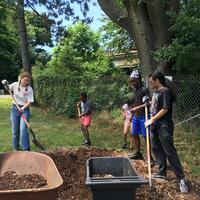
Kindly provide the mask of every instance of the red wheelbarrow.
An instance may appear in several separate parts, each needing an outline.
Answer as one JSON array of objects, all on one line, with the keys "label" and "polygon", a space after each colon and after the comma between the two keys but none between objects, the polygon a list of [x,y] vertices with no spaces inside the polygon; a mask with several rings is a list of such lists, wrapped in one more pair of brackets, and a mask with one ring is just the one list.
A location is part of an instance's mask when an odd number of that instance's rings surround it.
[{"label": "red wheelbarrow", "polygon": [[58,188],[64,183],[53,161],[49,156],[39,153],[35,152],[21,151],[16,152],[9,152],[0,154],[0,176],[2,176],[5,172],[9,171],[13,171],[20,175],[31,174],[37,174],[42,176],[47,179],[48,188],[30,189],[8,190],[0,190],[0,200],[20,200],[24,199],[29,200],[56,200],[58,193]]}]

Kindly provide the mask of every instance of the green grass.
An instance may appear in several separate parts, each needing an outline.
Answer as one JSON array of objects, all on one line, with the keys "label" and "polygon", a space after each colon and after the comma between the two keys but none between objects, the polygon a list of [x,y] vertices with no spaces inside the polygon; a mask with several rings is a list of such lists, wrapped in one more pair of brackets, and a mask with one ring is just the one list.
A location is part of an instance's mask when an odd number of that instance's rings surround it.
[{"label": "green grass", "polygon": [[[81,146],[82,144],[83,137],[81,133],[79,121],[78,119],[71,119],[61,116],[57,116],[52,113],[47,112],[37,107],[31,107],[31,118],[30,123],[31,127],[35,134],[38,141],[45,146],[45,149],[54,149],[59,147],[76,146]],[[94,119],[93,123],[89,129],[93,146],[105,148],[120,148],[122,143],[122,138],[121,127],[117,124],[112,123],[112,126],[109,126],[109,120],[112,120],[110,115],[105,116],[103,112],[102,116],[100,115]],[[11,98],[0,98],[0,127],[1,131],[0,148],[0,152],[8,151],[12,150],[11,141],[11,131],[10,116]],[[39,151],[40,150],[31,143],[31,149],[35,151]],[[101,124],[104,123],[104,125]],[[102,127],[99,126],[102,125]]]},{"label": "green grass", "polygon": [[[83,137],[80,130],[80,125],[78,119],[70,119],[63,116],[58,116],[52,113],[47,112],[43,109],[36,107],[31,107],[31,119],[30,123],[38,141],[43,144],[46,150],[49,150],[61,147],[78,146],[82,146]],[[106,112],[105,111],[95,116],[91,126],[89,129],[93,146],[110,149],[112,148],[116,149],[120,149],[122,145],[123,141],[122,132],[123,128],[122,119],[119,111],[115,110],[116,111],[112,111],[112,115]],[[182,162],[186,163],[192,172],[193,173],[199,176],[200,174],[200,130],[195,127],[194,129],[187,129],[183,127],[175,128],[174,138],[178,153],[180,157]],[[11,139],[12,138],[11,133],[10,115],[11,99],[9,98],[0,98],[0,152],[10,151],[12,150]],[[36,151],[41,151],[34,145],[31,141],[31,150]],[[145,149],[143,140],[142,142],[142,149]]]},{"label": "green grass", "polygon": [[186,125],[188,126],[184,126],[175,128],[175,142],[178,152],[179,155],[182,161],[184,161],[188,166],[192,172],[192,173],[196,174],[200,176],[200,132],[199,124],[194,127],[190,124]]}]

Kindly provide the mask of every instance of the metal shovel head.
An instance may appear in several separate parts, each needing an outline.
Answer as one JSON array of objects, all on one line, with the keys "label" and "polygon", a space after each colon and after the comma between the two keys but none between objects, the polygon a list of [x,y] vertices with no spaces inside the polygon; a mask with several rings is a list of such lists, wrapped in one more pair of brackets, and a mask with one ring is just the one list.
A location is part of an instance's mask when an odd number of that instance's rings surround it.
[{"label": "metal shovel head", "polygon": [[43,145],[36,140],[35,135],[32,129],[30,128],[28,128],[29,132],[31,133],[33,137],[32,142],[43,151],[45,151],[45,149]]}]

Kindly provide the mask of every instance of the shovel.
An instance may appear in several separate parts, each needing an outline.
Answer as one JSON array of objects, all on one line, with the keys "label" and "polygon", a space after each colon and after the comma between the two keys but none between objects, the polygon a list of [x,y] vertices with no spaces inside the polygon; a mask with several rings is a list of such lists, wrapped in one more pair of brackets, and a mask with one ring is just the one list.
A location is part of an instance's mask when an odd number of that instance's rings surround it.
[{"label": "shovel", "polygon": [[[35,145],[35,146],[39,147],[42,151],[45,151],[44,146],[40,143],[38,142],[35,136],[35,134],[31,128],[29,122],[27,120],[25,115],[24,114],[20,115],[22,116],[22,118],[24,121],[28,129],[28,130],[30,134],[31,132],[32,138],[33,136],[32,141]],[[2,81],[2,85],[3,84],[6,90],[8,90],[8,91],[10,94],[16,105],[17,109],[21,112],[21,110],[18,103],[17,102],[10,89],[8,85],[7,81],[3,81],[5,82]]]},{"label": "shovel", "polygon": [[[146,137],[147,153],[147,158],[148,168],[149,184],[150,188],[152,188],[152,183],[151,170],[150,155],[150,147],[149,132],[149,127],[146,127]],[[149,100],[148,96],[144,96],[142,101],[143,101],[144,104],[145,102],[145,121],[149,120],[148,119],[148,100]]]}]

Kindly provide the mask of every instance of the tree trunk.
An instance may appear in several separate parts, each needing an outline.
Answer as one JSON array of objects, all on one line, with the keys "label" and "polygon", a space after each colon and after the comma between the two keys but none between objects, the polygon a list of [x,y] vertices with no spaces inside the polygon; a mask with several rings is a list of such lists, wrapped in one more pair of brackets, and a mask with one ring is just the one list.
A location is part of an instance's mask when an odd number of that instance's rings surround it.
[{"label": "tree trunk", "polygon": [[168,11],[177,11],[178,7],[178,0],[166,0],[168,1],[154,0],[143,1],[135,0],[123,0],[124,8],[122,8],[117,5],[115,0],[98,0],[99,5],[108,17],[113,21],[119,25],[127,30],[130,36],[133,40],[136,46],[142,69],[142,73],[146,78],[153,70],[158,69],[165,73],[169,72],[171,69],[171,62],[168,63],[164,62],[157,62],[153,57],[153,52],[157,49],[162,47],[166,45],[170,42],[173,35],[169,30],[170,24],[169,16],[167,14]]},{"label": "tree trunk", "polygon": [[24,8],[24,0],[17,0],[18,4],[17,11],[17,21],[19,34],[20,42],[21,52],[22,60],[24,71],[29,72],[31,75],[31,68],[29,60],[28,42],[27,37],[27,32],[25,23]]}]

